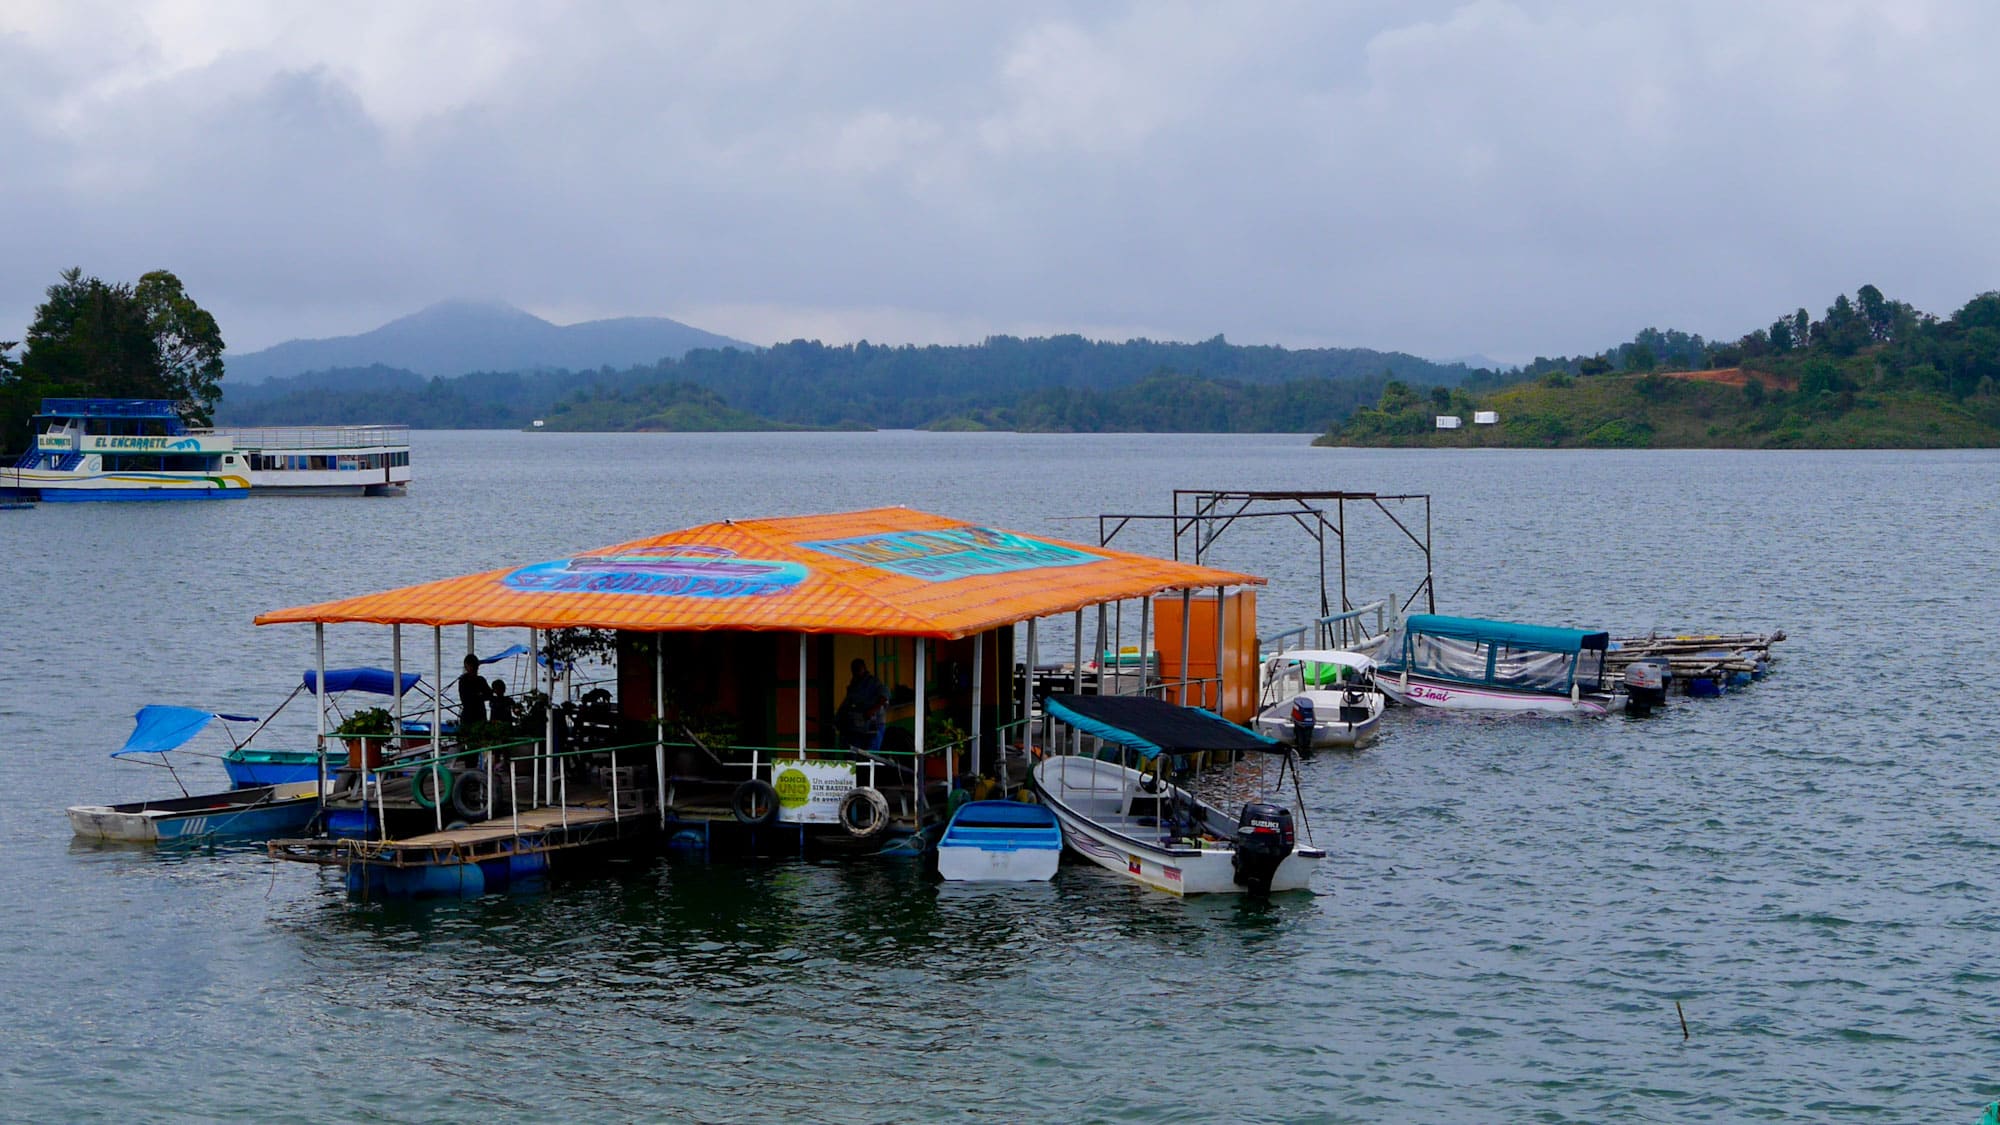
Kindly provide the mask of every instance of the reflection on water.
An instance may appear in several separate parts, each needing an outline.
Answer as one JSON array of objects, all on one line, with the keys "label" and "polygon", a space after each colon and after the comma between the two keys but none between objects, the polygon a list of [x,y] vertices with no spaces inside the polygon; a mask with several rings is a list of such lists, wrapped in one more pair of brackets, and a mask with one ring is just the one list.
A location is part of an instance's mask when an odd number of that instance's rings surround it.
[{"label": "reflection on water", "polygon": [[[1964,568],[2000,548],[2000,460],[1988,455],[1312,451],[1297,438],[1070,438],[1010,435],[565,435],[419,434],[419,482],[409,499],[40,509],[15,515],[0,550],[17,614],[0,633],[0,989],[11,1009],[0,1084],[23,1119],[189,1115],[267,1119],[1328,1120],[1969,1120],[2000,1091],[1986,1009],[2000,972],[2000,797],[1990,780],[1994,727],[1982,717],[1996,595]],[[1368,488],[1436,493],[1440,610],[1578,626],[1788,628],[1778,675],[1739,695],[1603,723],[1397,714],[1374,749],[1317,755],[1300,776],[1313,837],[1331,853],[1312,895],[1172,901],[1087,865],[1067,865],[1047,887],[945,886],[912,862],[628,860],[529,895],[429,904],[354,903],[335,873],[271,862],[255,847],[157,849],[73,844],[61,808],[161,793],[159,776],[108,762],[141,703],[266,710],[310,663],[309,631],[250,627],[265,609],[564,554],[706,519],[901,502],[1039,534],[1091,539],[1095,511],[1161,509],[1169,486]],[[1259,602],[1267,632],[1309,619],[1316,556],[1298,537],[1243,524],[1212,560],[1274,577]],[[1350,543],[1364,599],[1414,587],[1384,536]],[[330,629],[329,664],[380,661],[386,629]],[[1202,783],[1224,809],[1276,784],[1241,766]]]}]

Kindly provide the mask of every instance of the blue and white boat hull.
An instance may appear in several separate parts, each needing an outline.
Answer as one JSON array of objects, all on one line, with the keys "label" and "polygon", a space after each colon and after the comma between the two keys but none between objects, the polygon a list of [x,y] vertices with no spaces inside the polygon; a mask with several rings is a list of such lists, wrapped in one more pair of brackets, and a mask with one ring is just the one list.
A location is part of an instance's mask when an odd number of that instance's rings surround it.
[{"label": "blue and white boat hull", "polygon": [[971,882],[1016,882],[1043,881],[1053,878],[1059,865],[1063,836],[1054,814],[1043,806],[1011,801],[983,801],[966,803],[955,812],[937,846],[939,873],[948,881]]},{"label": "blue and white boat hull", "polygon": [[316,783],[232,790],[223,793],[112,805],[75,806],[66,810],[76,836],[88,839],[136,843],[189,842],[217,839],[266,839],[300,831],[309,824],[319,808]]}]

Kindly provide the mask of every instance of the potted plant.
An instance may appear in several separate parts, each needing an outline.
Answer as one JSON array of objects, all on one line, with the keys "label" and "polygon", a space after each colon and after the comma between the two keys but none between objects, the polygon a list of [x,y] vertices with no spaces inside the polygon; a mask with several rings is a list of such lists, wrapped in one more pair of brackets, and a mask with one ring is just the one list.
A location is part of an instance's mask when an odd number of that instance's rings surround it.
[{"label": "potted plant", "polygon": [[384,745],[393,733],[394,718],[386,708],[374,707],[358,710],[345,717],[332,733],[344,739],[348,752],[348,767],[353,768],[376,768],[380,764]]}]

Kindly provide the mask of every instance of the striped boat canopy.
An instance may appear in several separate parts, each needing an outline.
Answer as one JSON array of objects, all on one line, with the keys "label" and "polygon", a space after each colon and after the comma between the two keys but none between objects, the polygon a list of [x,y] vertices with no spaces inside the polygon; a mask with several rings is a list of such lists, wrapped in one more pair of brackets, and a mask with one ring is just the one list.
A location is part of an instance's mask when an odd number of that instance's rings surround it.
[{"label": "striped boat canopy", "polygon": [[564,558],[262,614],[256,624],[356,622],[543,628],[587,627],[634,631],[769,631],[958,638],[1003,625],[1115,601],[1173,591],[1264,584],[1260,577],[1006,531],[902,507],[841,513],[707,524]]}]

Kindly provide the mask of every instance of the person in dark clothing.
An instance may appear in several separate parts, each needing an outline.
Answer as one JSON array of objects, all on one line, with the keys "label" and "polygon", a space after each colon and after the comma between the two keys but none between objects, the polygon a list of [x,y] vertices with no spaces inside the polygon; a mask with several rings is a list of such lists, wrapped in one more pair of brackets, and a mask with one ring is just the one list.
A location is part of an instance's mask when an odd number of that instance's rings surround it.
[{"label": "person in dark clothing", "polygon": [[470,724],[485,722],[488,715],[488,703],[491,691],[481,673],[481,665],[476,655],[467,654],[464,660],[464,671],[457,684],[461,705],[459,724],[461,731]]},{"label": "person in dark clothing", "polygon": [[514,702],[507,694],[505,681],[495,678],[491,683],[488,704],[488,717],[491,722],[513,724],[517,718]]},{"label": "person in dark clothing", "polygon": [[858,658],[851,662],[852,677],[840,708],[845,736],[851,748],[879,752],[884,732],[888,693],[878,678],[870,672],[865,661]]}]

